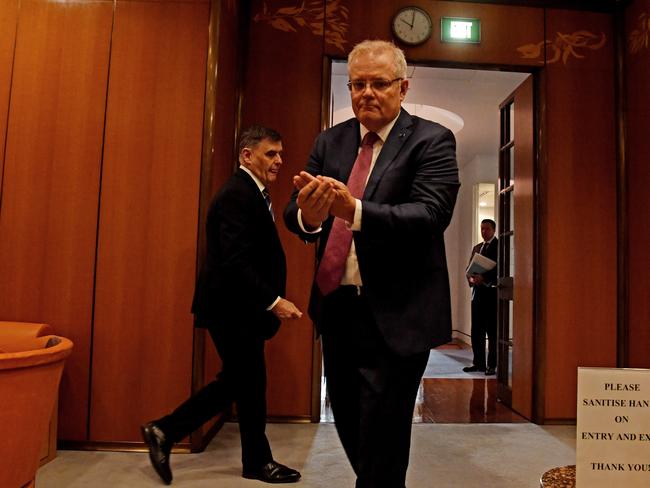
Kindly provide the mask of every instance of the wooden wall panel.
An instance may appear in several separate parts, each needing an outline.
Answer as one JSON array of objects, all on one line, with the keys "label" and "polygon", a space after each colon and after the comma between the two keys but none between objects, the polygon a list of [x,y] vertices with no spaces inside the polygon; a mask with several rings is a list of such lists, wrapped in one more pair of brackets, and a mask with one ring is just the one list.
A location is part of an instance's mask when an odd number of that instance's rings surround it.
[{"label": "wooden wall panel", "polygon": [[[357,43],[365,39],[379,39],[393,40],[391,29],[391,18],[401,8],[408,5],[415,5],[427,11],[431,15],[433,26],[433,33],[430,39],[422,45],[414,47],[402,46],[409,61],[420,61],[429,62],[436,61],[470,63],[492,63],[504,65],[522,65],[541,66],[543,59],[541,50],[539,57],[531,55],[536,52],[536,44],[542,41],[543,33],[543,9],[462,2],[427,0],[391,0],[373,3],[370,9],[368,3],[352,0],[344,0],[339,3],[349,9],[349,15],[347,19],[341,15],[341,6],[328,2],[326,33],[325,37],[327,53],[334,56],[345,54]],[[461,17],[480,18],[482,24],[480,45],[443,43],[440,39],[440,17]],[[337,38],[336,33],[342,26],[345,31],[343,50],[334,42]]]},{"label": "wooden wall panel", "polygon": [[650,301],[647,296],[650,285],[650,275],[644,271],[650,268],[650,227],[648,223],[647,211],[650,206],[650,171],[648,171],[648,161],[650,157],[650,139],[647,134],[650,123],[650,49],[647,40],[650,35],[650,0],[635,0],[626,12],[625,33],[627,44],[626,74],[627,82],[627,147],[628,193],[627,197],[629,244],[629,303],[629,367],[650,368],[650,326]]},{"label": "wooden wall panel", "polygon": [[0,211],[1,207],[3,172],[5,152],[5,141],[9,103],[9,99],[13,66],[13,59],[18,16],[19,0],[7,0],[0,4]]},{"label": "wooden wall panel", "polygon": [[108,97],[103,177],[101,193],[92,372],[90,441],[114,440],[131,441],[139,440],[138,426],[144,421],[166,413],[190,394],[192,367],[192,319],[190,308],[195,276],[199,184],[209,5],[202,3],[117,2]]},{"label": "wooden wall panel", "polygon": [[99,181],[112,11],[112,2],[68,2],[64,4],[39,0],[22,0],[17,37],[8,127],[0,229],[0,316],[6,319],[51,323],[56,333],[71,338],[75,345],[73,353],[67,361],[61,388],[60,435],[67,439],[85,439],[87,430],[88,378]]},{"label": "wooden wall panel", "polygon": [[[304,168],[313,141],[320,129],[322,45],[323,39],[307,30],[285,33],[274,28],[264,13],[264,3],[268,12],[274,12],[279,8],[287,6],[286,2],[253,0],[251,10],[252,18],[242,111],[242,128],[254,123],[264,124],[274,128],[282,134],[284,150],[282,172],[270,192],[279,215],[288,201],[292,190],[291,177]],[[311,385],[313,330],[306,313],[314,265],[314,247],[303,243],[287,231],[281,218],[276,222],[287,258],[288,276],[287,295],[305,314],[301,320],[284,322],[276,337],[267,343],[268,385],[268,412],[270,416],[309,417],[311,413]]]},{"label": "wooden wall panel", "polygon": [[514,298],[513,315],[514,315],[512,371],[512,408],[529,419],[533,418],[534,327],[534,302],[535,280],[534,259],[535,229],[534,198],[535,184],[534,161],[535,150],[534,145],[534,107],[533,76],[529,76],[517,89],[515,95],[514,129],[515,151],[515,184],[514,193],[515,211],[514,215],[515,245],[515,274],[513,294]]},{"label": "wooden wall panel", "polygon": [[[237,166],[237,160],[235,135],[239,112],[238,100],[240,77],[240,65],[243,56],[240,27],[243,10],[240,3],[230,0],[218,0],[220,4],[218,19],[218,50],[216,64],[214,86],[214,94],[208,94],[207,98],[214,96],[215,114],[212,134],[213,142],[211,148],[210,170],[206,173],[210,176],[208,184],[209,188],[204,212],[200,220],[200,234],[205,234],[205,218],[209,201],[231,175]],[[205,377],[206,382],[212,381],[222,365],[208,333],[206,334]],[[200,245],[205,246],[204,238]]]},{"label": "wooden wall panel", "polygon": [[[206,106],[204,121],[204,133],[199,215],[199,246],[198,253],[200,266],[204,262],[206,250],[206,230],[205,226],[207,211],[214,194],[231,175],[235,166],[234,144],[238,114],[238,100],[241,64],[244,47],[239,37],[243,35],[240,28],[243,10],[240,3],[230,0],[216,0],[212,3],[211,12],[210,46],[207,64]],[[221,362],[208,332],[203,329],[195,329],[194,354],[194,370],[193,387],[195,391],[212,381],[221,369]],[[206,435],[214,424],[223,420],[223,416],[217,416],[212,422],[208,422],[192,436],[192,450],[200,450],[207,439]]]},{"label": "wooden wall panel", "polygon": [[[604,14],[549,9],[547,15],[547,39],[556,42],[558,34],[573,36],[579,31],[586,31],[600,38],[601,34],[607,37],[605,44],[597,49],[572,48],[560,43],[562,57],[547,66],[546,164],[541,170],[543,175],[541,240],[542,264],[538,272],[542,280],[540,303],[546,346],[542,360],[545,367],[545,416],[547,420],[576,418],[577,366],[616,366],[616,176],[613,33],[611,16]],[[547,54],[549,61],[556,57],[551,45]],[[567,53],[566,62],[561,58]]]},{"label": "wooden wall panel", "polygon": [[[119,3],[139,2],[140,3],[155,3],[159,4],[172,3],[198,3],[209,4],[211,0],[115,0]],[[232,2],[236,0],[226,0]]]}]

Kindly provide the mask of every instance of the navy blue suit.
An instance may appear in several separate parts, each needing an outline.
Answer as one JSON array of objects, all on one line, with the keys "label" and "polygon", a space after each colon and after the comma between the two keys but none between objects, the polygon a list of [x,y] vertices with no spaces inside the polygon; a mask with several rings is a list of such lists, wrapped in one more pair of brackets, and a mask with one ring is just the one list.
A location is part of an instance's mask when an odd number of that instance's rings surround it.
[{"label": "navy blue suit", "polygon": [[[403,487],[408,462],[411,422],[415,398],[430,349],[451,340],[450,294],[443,233],[451,218],[459,185],[454,136],[447,128],[409,114],[403,108],[379,153],[362,197],[362,228],[353,235],[363,287],[360,296],[352,287],[341,287],[324,298],[314,285],[310,305],[310,314],[322,336],[328,390],[339,435],[357,476],[357,487]],[[306,169],[310,174],[328,176],[346,183],[360,147],[360,127],[357,119],[351,119],[323,132],[316,139]],[[302,232],[297,222],[296,191],[284,214],[287,227],[306,241],[318,241],[317,258],[322,257],[332,223],[332,216],[322,224],[322,233],[315,235]]]}]

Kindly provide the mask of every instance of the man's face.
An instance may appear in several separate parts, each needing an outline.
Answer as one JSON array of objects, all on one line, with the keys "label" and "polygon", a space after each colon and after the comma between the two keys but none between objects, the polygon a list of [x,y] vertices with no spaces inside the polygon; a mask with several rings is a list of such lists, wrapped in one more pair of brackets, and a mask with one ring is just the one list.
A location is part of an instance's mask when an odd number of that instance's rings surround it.
[{"label": "man's face", "polygon": [[[385,90],[373,90],[368,82],[362,90],[351,90],[351,96],[352,108],[357,119],[370,131],[377,132],[391,121],[398,115],[401,103],[408,89],[408,79],[393,81]],[[348,67],[350,82],[380,80],[390,81],[396,79],[393,55],[389,52],[381,52],[380,54],[372,53],[361,53]]]},{"label": "man's face", "polygon": [[281,155],[282,151],[282,141],[273,141],[269,139],[263,139],[255,146],[251,148],[246,147],[242,149],[242,164],[247,168],[266,186],[275,181],[282,163]]},{"label": "man's face", "polygon": [[488,241],[491,240],[495,233],[495,229],[493,229],[491,225],[487,223],[481,223],[481,235],[484,241]]}]

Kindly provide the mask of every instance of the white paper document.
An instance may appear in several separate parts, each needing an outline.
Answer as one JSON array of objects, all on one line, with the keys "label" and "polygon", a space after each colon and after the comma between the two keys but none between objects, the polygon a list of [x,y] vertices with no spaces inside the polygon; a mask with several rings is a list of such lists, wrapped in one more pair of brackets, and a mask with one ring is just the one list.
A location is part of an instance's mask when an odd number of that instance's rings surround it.
[{"label": "white paper document", "polygon": [[472,258],[466,270],[466,275],[470,276],[474,274],[483,274],[491,270],[496,267],[496,262],[478,253],[475,253]]}]

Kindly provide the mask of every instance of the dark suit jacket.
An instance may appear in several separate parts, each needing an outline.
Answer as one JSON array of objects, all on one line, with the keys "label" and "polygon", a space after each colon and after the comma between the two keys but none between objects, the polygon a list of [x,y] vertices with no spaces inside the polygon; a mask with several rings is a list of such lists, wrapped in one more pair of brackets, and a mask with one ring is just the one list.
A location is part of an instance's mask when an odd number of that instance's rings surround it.
[{"label": "dark suit jacket", "polygon": [[[454,135],[443,126],[410,115],[403,108],[378,157],[364,192],[361,231],[353,232],[361,277],[375,320],[387,344],[396,352],[403,355],[415,354],[451,340],[450,296],[443,233],[451,218],[459,185]],[[320,134],[316,140],[306,168],[309,173],[328,176],[347,183],[360,143],[359,121],[350,119]],[[306,241],[315,241],[319,236],[302,233],[297,222],[296,192],[284,213],[287,227]],[[321,299],[318,289],[313,287],[309,313],[321,331],[326,332],[327,324],[320,323],[318,310]],[[323,225],[317,255],[320,261],[333,221],[331,216]]]},{"label": "dark suit jacket", "polygon": [[223,186],[211,202],[207,217],[207,255],[197,281],[192,308],[192,312],[196,315],[195,326],[222,330],[229,328],[229,333],[266,338],[270,338],[277,332],[280,322],[274,314],[266,309],[277,297],[285,295],[286,271],[285,257],[274,223],[262,194],[254,181],[245,171],[238,169]]}]

